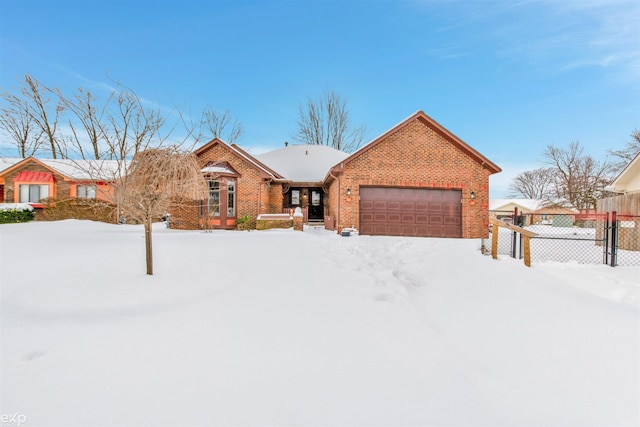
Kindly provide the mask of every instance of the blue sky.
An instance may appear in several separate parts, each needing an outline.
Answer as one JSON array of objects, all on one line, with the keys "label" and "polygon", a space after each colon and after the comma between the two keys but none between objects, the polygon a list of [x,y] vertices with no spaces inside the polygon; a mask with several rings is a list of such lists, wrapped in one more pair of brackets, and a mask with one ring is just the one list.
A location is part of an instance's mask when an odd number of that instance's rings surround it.
[{"label": "blue sky", "polygon": [[[101,97],[113,84],[107,76],[135,90],[138,95],[162,106],[168,114],[176,106],[197,112],[207,105],[230,111],[244,126],[245,134],[238,144],[258,153],[292,140],[300,102],[332,89],[347,100],[354,124],[367,124],[367,140],[373,139],[416,111],[422,110],[505,170],[491,179],[492,197],[503,197],[510,178],[522,171],[538,167],[546,144],[564,146],[579,140],[588,153],[603,159],[608,148],[621,148],[635,128],[640,128],[640,2],[635,1],[277,1],[61,1],[0,0],[0,82],[3,90],[13,90],[26,72],[45,84],[69,91],[81,86]],[[11,155],[4,140],[0,145],[0,153]]]}]

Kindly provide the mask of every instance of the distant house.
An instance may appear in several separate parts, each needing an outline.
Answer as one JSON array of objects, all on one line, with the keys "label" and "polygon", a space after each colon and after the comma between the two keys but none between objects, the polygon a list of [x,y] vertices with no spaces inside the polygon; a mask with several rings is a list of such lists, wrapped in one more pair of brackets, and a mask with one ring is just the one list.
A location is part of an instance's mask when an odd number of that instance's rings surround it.
[{"label": "distant house", "polygon": [[36,208],[43,208],[42,201],[49,198],[63,200],[72,198],[112,200],[114,172],[122,164],[116,161],[102,160],[68,160],[38,159],[30,157],[23,159],[12,159],[4,158],[0,159],[0,202],[5,203],[27,203]]},{"label": "distant house", "polygon": [[555,202],[547,200],[537,199],[491,199],[489,205],[489,215],[494,218],[499,219],[511,219],[515,212],[523,216],[521,225],[546,224],[552,224],[564,226],[571,224],[575,221],[575,215],[579,213],[575,208],[568,206],[566,202],[560,201]]},{"label": "distant house", "polygon": [[304,211],[308,221],[316,221],[333,230],[356,227],[361,234],[448,237],[485,237],[488,229],[488,212],[489,175],[500,172],[500,168],[420,110],[351,155],[325,146],[307,145],[292,145],[260,155],[253,156],[236,145],[229,145],[217,138],[194,151],[201,161],[201,170],[209,182],[209,198],[189,206],[183,205],[171,212],[172,226],[189,229],[210,226],[217,228],[233,228],[239,216],[248,215],[254,219],[260,214],[290,212],[298,206]]}]

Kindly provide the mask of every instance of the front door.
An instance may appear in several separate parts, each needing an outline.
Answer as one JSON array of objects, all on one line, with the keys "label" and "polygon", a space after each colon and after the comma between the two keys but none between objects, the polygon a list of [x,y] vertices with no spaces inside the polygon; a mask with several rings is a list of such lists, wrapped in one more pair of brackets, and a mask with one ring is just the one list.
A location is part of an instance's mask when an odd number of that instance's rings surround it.
[{"label": "front door", "polygon": [[323,194],[322,189],[316,188],[311,190],[311,200],[309,206],[309,219],[322,220],[324,219]]},{"label": "front door", "polygon": [[208,181],[209,188],[208,211],[208,223],[215,228],[229,229],[235,227],[237,215],[236,208],[236,180],[220,178]]}]

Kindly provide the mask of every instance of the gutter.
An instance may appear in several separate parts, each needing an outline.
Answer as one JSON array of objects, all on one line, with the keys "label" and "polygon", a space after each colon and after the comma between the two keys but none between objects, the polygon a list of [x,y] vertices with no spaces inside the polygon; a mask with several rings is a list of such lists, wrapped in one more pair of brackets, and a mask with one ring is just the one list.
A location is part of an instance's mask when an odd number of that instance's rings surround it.
[{"label": "gutter", "polygon": [[338,188],[337,205],[337,212],[335,226],[337,231],[339,229],[338,225],[340,222],[340,216],[341,212],[340,207],[340,193],[341,195],[340,181],[339,177],[333,176],[333,172],[330,168],[328,175],[332,177],[333,179],[337,181]]}]

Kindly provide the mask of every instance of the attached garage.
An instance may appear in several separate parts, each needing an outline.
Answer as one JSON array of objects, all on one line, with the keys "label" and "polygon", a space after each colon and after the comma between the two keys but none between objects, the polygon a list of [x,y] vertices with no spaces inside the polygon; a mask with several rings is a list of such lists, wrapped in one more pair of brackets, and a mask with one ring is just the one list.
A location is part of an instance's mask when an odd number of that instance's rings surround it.
[{"label": "attached garage", "polygon": [[500,172],[500,168],[420,110],[379,137],[359,149],[331,168],[325,178],[324,187],[328,187],[328,208],[324,215],[330,218],[338,232],[345,228],[357,228],[362,235],[374,235],[468,238],[487,238],[488,232],[489,175]]},{"label": "attached garage", "polygon": [[462,237],[462,192],[458,190],[423,188],[389,187],[360,187],[359,221],[361,234],[368,235],[414,236],[425,237]]}]

